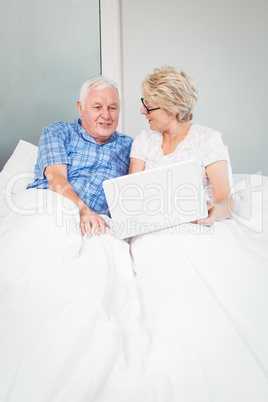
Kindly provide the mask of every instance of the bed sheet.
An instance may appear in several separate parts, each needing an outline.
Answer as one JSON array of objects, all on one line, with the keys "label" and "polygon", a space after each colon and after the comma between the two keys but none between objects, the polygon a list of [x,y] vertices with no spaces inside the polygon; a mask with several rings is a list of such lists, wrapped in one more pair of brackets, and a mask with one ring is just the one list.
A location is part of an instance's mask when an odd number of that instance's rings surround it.
[{"label": "bed sheet", "polygon": [[95,401],[116,359],[124,350],[121,328],[121,319],[132,293],[134,277],[129,256],[129,245],[108,235],[89,239],[79,233],[79,213],[73,203],[57,194],[46,190],[28,190],[15,198],[12,210],[1,220],[0,237],[1,248],[0,295],[1,305],[0,324],[0,401],[34,402],[49,401]]},{"label": "bed sheet", "polygon": [[214,223],[213,227],[207,228],[191,224],[133,238],[131,242],[131,251],[133,266],[136,273],[136,291],[140,304],[140,310],[136,318],[146,326],[150,343],[147,350],[147,355],[154,359],[164,370],[170,378],[172,394],[171,401],[204,402],[240,402],[267,401],[268,395],[268,257],[267,249],[268,241],[268,182],[266,177],[241,176],[239,180],[244,189],[237,193],[234,219]]},{"label": "bed sheet", "polygon": [[0,400],[7,402],[134,402],[138,401],[155,402],[266,402],[268,398],[268,347],[267,302],[268,266],[267,262],[268,226],[268,178],[242,175],[237,177],[235,218],[215,225],[210,229],[191,224],[134,238],[130,242],[114,239],[108,230],[106,235],[89,239],[79,233],[79,213],[73,203],[57,194],[44,190],[27,190],[9,201],[12,210],[2,218],[0,230],[1,257],[0,288],[1,311],[0,318]]}]

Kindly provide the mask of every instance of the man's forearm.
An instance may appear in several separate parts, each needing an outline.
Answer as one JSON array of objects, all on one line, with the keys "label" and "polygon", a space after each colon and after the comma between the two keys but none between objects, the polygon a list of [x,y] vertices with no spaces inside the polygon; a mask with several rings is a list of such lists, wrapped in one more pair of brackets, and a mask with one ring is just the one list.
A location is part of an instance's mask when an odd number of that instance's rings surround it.
[{"label": "man's forearm", "polygon": [[48,174],[49,189],[60,194],[74,202],[75,204],[78,208],[80,212],[80,214],[84,212],[85,212],[86,209],[89,209],[85,203],[84,202],[78,195],[73,188],[67,179],[61,175],[55,175],[55,174],[50,178]]},{"label": "man's forearm", "polygon": [[45,171],[46,176],[48,181],[50,190],[58,193],[72,201],[79,209],[80,217],[80,228],[83,236],[86,233],[90,238],[93,233],[97,235],[101,233],[105,233],[105,227],[106,225],[102,217],[100,216],[88,207],[75,191],[68,180],[67,175],[67,166],[63,164],[64,165],[56,165],[48,166]]}]

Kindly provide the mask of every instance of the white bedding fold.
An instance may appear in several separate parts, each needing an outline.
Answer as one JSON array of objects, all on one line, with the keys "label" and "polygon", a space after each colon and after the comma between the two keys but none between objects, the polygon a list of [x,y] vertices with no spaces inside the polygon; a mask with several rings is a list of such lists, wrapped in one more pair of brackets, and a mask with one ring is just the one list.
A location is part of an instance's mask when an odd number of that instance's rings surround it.
[{"label": "white bedding fold", "polygon": [[[5,401],[73,401],[94,400],[116,359],[123,349],[120,327],[122,314],[131,296],[133,285],[133,275],[129,253],[129,246],[126,242],[114,239],[110,234],[90,239],[81,236],[76,226],[79,222],[78,212],[68,200],[64,200],[69,210],[60,209],[61,196],[45,190],[28,190],[16,199],[16,205],[28,210],[37,207],[37,194],[39,199],[39,214],[21,215],[10,212],[2,222],[0,231],[1,247],[1,275],[0,288],[1,306],[0,331],[1,335],[0,348],[0,400]],[[57,200],[57,215],[51,209]]]},{"label": "white bedding fold", "polygon": [[[268,299],[267,295],[268,273],[268,184],[264,181],[266,191],[261,198],[242,197],[235,212],[241,219],[218,222],[211,228],[190,224],[134,238],[129,242],[115,239],[108,229],[106,235],[89,239],[79,233],[79,211],[72,202],[55,193],[45,190],[27,190],[13,200],[12,211],[2,219],[0,228],[1,258],[0,283],[0,400],[4,402],[186,402],[268,402]],[[261,212],[261,230],[257,214],[250,218],[250,209]]]},{"label": "white bedding fold", "polygon": [[131,250],[136,278],[136,284],[143,311],[143,316],[152,340],[149,354],[169,373],[175,397],[173,401],[224,402],[253,401],[264,402],[268,400],[268,330],[267,309],[268,259],[261,253],[245,247],[249,240],[234,221],[216,222],[210,230],[190,224],[186,225],[184,233],[171,229],[134,238],[131,243]]}]

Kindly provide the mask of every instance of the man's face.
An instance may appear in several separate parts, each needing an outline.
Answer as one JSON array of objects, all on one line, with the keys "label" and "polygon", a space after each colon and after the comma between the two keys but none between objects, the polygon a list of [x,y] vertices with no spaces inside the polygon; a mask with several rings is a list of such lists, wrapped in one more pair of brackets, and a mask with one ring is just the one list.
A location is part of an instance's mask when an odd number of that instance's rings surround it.
[{"label": "man's face", "polygon": [[80,101],[77,102],[78,110],[82,120],[81,126],[100,144],[102,144],[108,141],[110,137],[116,130],[118,123],[120,107],[118,91],[114,88],[100,89],[96,89],[95,87],[90,87],[83,109]]}]

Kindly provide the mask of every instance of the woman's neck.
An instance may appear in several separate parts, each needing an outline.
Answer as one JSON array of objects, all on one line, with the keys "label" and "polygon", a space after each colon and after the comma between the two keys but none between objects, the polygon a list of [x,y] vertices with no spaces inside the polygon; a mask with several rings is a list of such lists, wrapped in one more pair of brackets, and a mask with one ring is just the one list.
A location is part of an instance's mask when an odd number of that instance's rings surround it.
[{"label": "woman's neck", "polygon": [[175,152],[174,151],[179,143],[182,142],[187,135],[189,131],[191,126],[191,122],[175,122],[175,124],[170,127],[167,131],[163,131],[163,135],[162,148],[164,154],[166,155],[170,153]]},{"label": "woman's neck", "polygon": [[191,126],[191,122],[181,122],[175,121],[168,129],[168,130],[162,132],[163,136],[163,138],[166,142],[171,143],[177,141],[181,141],[185,138],[188,133]]}]

